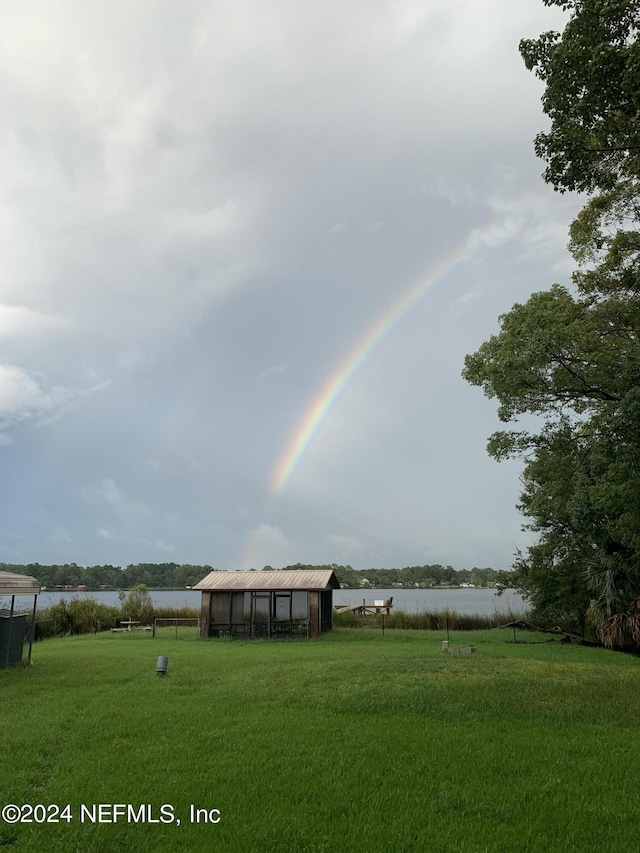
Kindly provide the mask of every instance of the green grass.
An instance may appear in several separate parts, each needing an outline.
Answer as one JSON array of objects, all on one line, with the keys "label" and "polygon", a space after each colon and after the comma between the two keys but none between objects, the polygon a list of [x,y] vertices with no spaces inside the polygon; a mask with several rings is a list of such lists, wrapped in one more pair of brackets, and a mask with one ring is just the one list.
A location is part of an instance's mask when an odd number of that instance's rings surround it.
[{"label": "green grass", "polygon": [[[34,646],[34,666],[0,672],[0,711],[2,722],[0,800],[4,803],[72,804],[72,823],[0,825],[0,848],[19,851],[318,851],[546,851],[609,851],[637,853],[640,816],[638,763],[640,703],[638,658],[599,649],[549,642],[547,635],[519,634],[532,643],[514,643],[511,631],[451,633],[451,645],[477,645],[475,656],[446,655],[441,650],[442,634],[412,631],[342,630],[315,641],[244,641],[153,638],[143,633],[89,635],[45,641]],[[161,804],[171,804],[182,825],[80,824],[80,803],[150,803],[157,818]],[[189,805],[221,811],[219,825],[190,824]],[[167,678],[156,676],[155,663],[159,654],[170,657]]]},{"label": "green grass", "polygon": [[166,639],[170,640],[175,639],[197,639],[200,633],[198,625],[179,623],[175,625],[162,624],[156,627],[156,640]]}]

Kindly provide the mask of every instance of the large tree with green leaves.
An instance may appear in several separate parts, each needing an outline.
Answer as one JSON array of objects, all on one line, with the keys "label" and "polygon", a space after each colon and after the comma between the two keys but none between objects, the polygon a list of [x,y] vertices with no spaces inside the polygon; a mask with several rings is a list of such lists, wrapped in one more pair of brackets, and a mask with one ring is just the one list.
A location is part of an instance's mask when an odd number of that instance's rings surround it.
[{"label": "large tree with green leaves", "polygon": [[539,614],[581,626],[588,615],[599,628],[603,639],[619,645],[625,632],[632,635],[638,628],[636,601],[640,596],[640,306],[639,301],[610,297],[605,300],[574,298],[567,290],[555,285],[550,291],[538,293],[500,318],[501,330],[465,360],[464,377],[499,402],[499,417],[505,422],[517,421],[522,415],[536,415],[535,428],[500,431],[491,436],[487,449],[494,458],[520,457],[525,460],[520,508],[529,520],[528,528],[537,534],[537,543],[516,561],[512,582],[529,596]]},{"label": "large tree with green leaves", "polygon": [[640,47],[637,40],[640,27],[640,10],[638,0],[542,0],[548,6],[558,6],[572,13],[563,33],[547,32],[536,39],[522,39],[520,49],[525,65],[547,84],[542,102],[544,111],[551,119],[551,131],[537,135],[535,142],[537,154],[548,162],[544,178],[560,190],[591,191],[614,188],[622,178],[640,176]]},{"label": "large tree with green leaves", "polygon": [[640,0],[543,0],[572,12],[563,33],[546,33],[536,40],[522,40],[520,49],[526,64],[547,84],[542,105],[552,122],[550,131],[536,137],[536,151],[548,162],[544,178],[559,190],[584,190],[594,193],[570,228],[570,249],[580,267],[574,275],[575,293],[556,285],[500,317],[501,330],[465,361],[464,377],[499,401],[499,417],[504,423],[535,415],[534,428],[495,432],[487,448],[496,459],[518,456],[525,460],[520,506],[537,541],[516,560],[510,580],[529,597],[537,611],[548,618],[568,620],[579,626],[588,618],[608,645],[640,644],[640,91]]}]

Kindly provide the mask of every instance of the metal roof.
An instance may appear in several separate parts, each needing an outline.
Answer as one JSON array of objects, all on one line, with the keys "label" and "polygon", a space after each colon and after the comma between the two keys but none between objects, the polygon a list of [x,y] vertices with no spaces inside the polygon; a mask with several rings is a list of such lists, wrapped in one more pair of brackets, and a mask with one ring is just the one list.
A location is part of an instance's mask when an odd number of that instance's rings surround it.
[{"label": "metal roof", "polygon": [[333,570],[279,570],[274,571],[213,571],[192,588],[197,590],[208,591],[297,590],[314,590],[339,589],[339,583]]},{"label": "metal roof", "polygon": [[40,593],[40,585],[38,580],[33,577],[20,574],[0,571],[0,595],[16,595],[25,594],[36,595]]}]

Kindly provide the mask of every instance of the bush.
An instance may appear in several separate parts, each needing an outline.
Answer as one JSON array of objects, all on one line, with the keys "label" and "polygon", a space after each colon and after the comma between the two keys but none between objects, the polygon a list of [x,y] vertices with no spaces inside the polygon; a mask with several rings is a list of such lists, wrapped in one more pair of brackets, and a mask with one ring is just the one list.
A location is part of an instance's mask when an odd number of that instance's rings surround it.
[{"label": "bush", "polygon": [[64,599],[37,614],[35,630],[35,639],[40,639],[57,635],[68,635],[92,633],[108,629],[114,626],[119,615],[117,608],[98,602],[92,598],[73,598],[69,601]]},{"label": "bush", "polygon": [[154,618],[154,609],[151,597],[145,584],[140,584],[132,588],[129,592],[123,591],[118,593],[120,604],[120,612],[123,619],[128,619],[140,622],[141,624],[148,625],[152,623]]},{"label": "bush", "polygon": [[183,606],[175,608],[166,607],[154,609],[151,597],[146,586],[140,585],[127,592],[119,592],[120,608],[101,603],[92,598],[73,598],[68,601],[63,599],[44,610],[37,612],[34,639],[39,640],[62,635],[73,635],[105,631],[118,626],[121,619],[131,619],[150,626],[155,618],[200,619],[200,609]]}]

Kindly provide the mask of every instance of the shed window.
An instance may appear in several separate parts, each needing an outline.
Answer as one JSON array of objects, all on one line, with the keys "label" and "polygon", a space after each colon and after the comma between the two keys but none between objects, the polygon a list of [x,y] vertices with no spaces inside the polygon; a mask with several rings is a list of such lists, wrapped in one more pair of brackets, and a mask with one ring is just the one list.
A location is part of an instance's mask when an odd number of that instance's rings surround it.
[{"label": "shed window", "polygon": [[295,619],[305,620],[309,618],[308,596],[308,592],[304,591],[293,591],[292,596],[292,618]]},{"label": "shed window", "polygon": [[257,621],[268,621],[270,616],[270,594],[254,594],[254,619]]},{"label": "shed window", "polygon": [[283,593],[277,591],[275,594],[275,606],[274,611],[276,620],[281,621],[288,620],[290,617],[291,603],[291,593],[287,592]]},{"label": "shed window", "polygon": [[261,591],[252,592],[246,591],[244,595],[243,615],[245,621],[268,621],[271,613],[273,618],[277,621],[285,621],[290,619],[299,620],[307,620],[309,616],[308,591],[277,591],[273,592]]}]

